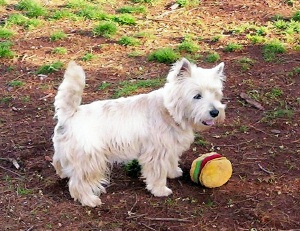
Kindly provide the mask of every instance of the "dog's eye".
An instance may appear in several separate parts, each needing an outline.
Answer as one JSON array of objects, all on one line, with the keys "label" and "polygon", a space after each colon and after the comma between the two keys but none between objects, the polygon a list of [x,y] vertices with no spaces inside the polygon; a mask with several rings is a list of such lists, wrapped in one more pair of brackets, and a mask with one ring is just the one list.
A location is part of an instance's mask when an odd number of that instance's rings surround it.
[{"label": "dog's eye", "polygon": [[192,98],[197,99],[201,99],[203,97],[199,94],[196,95]]}]

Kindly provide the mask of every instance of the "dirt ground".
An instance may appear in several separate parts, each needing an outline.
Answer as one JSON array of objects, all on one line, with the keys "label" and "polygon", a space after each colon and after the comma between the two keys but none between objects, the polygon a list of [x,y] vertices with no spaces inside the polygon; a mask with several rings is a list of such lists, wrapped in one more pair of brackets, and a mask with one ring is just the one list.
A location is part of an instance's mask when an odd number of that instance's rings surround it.
[{"label": "dirt ground", "polygon": [[[144,55],[130,58],[127,54],[138,48],[118,45],[115,38],[94,37],[91,31],[92,25],[90,21],[74,21],[62,20],[45,22],[42,27],[28,30],[16,26],[12,49],[17,55],[12,59],[0,58],[0,186],[0,230],[175,230],[300,230],[300,160],[299,110],[300,73],[291,74],[295,68],[300,67],[300,52],[290,49],[272,62],[266,62],[263,58],[260,46],[247,43],[244,34],[235,34],[229,30],[232,26],[248,22],[265,25],[275,13],[288,17],[300,6],[298,1],[292,6],[281,0],[266,0],[262,1],[244,0],[225,0],[223,1],[203,1],[198,6],[190,8],[179,8],[171,12],[167,7],[170,1],[163,1],[154,5],[149,5],[146,18],[140,15],[139,23],[134,26],[123,26],[117,36],[144,30],[152,30],[156,37],[152,40],[142,39],[143,44],[139,48]],[[35,71],[42,65],[59,60],[66,64],[71,60],[75,60],[83,66],[87,73],[87,84],[83,98],[84,103],[110,98],[122,80],[131,80],[164,77],[168,73],[169,65],[147,61],[147,54],[157,48],[178,45],[187,31],[201,36],[199,55],[211,50],[217,51],[225,65],[226,80],[223,103],[227,103],[227,117],[225,123],[197,136],[196,141],[182,157],[181,164],[185,174],[178,179],[168,180],[168,185],[174,191],[171,196],[164,198],[156,198],[146,191],[144,183],[141,179],[128,176],[122,165],[114,166],[111,182],[106,194],[101,195],[103,206],[94,208],[84,207],[70,197],[66,180],[60,180],[51,164],[53,149],[51,138],[55,124],[53,120],[53,100],[63,75],[63,69],[45,76],[38,76]],[[201,153],[211,152],[216,151],[227,157],[233,164],[233,174],[228,183],[219,188],[209,189],[192,183],[189,177],[189,169],[193,160]],[[238,41],[245,46],[242,50],[234,52],[224,52],[223,47],[231,40]],[[55,30],[62,30],[68,35],[67,39],[53,42],[49,40],[49,34]],[[258,95],[257,101],[263,108],[258,108],[241,98],[241,93]],[[0,21],[4,22],[8,15],[16,11],[13,3],[1,8]],[[242,57],[247,57],[256,61],[246,70],[242,69],[237,60]],[[66,47],[69,51],[64,56],[51,53],[53,48],[59,46]],[[80,58],[90,49],[97,57],[84,63]],[[105,9],[111,12],[128,2],[120,1]],[[194,61],[199,65],[205,67],[211,67],[217,64],[210,64],[199,58]],[[102,92],[97,88],[104,81],[112,84]],[[224,35],[220,41],[212,42],[209,38],[220,33]],[[10,86],[9,83],[14,80],[23,81],[23,86]],[[273,97],[271,89],[281,89],[283,93]],[[59,7],[59,1],[48,2],[52,8]],[[11,160],[15,160],[21,166],[18,170]]]}]

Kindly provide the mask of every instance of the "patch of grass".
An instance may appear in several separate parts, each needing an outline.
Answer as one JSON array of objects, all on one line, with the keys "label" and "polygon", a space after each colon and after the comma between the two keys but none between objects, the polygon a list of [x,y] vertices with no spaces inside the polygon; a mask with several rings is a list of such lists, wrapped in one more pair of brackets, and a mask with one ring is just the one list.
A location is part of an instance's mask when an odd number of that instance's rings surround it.
[{"label": "patch of grass", "polygon": [[0,0],[0,6],[4,6],[8,4],[6,0]]},{"label": "patch of grass", "polygon": [[216,52],[210,52],[212,53],[208,53],[205,58],[205,61],[211,63],[218,62],[216,61],[220,60],[220,55]]},{"label": "patch of grass", "polygon": [[59,9],[61,10],[57,10],[52,13],[49,17],[51,19],[57,20],[64,19],[70,19],[75,21],[80,19],[80,17],[75,14],[72,12],[71,12],[67,9]]},{"label": "patch of grass", "polygon": [[136,3],[152,3],[156,0],[131,0],[131,2]]},{"label": "patch of grass", "polygon": [[294,111],[290,109],[277,109],[277,110],[266,112],[265,115],[262,120],[264,121],[275,120],[273,119],[284,118],[288,118],[288,119],[292,117],[294,115]]},{"label": "patch of grass", "polygon": [[97,90],[103,91],[104,90],[111,86],[111,83],[108,83],[104,81],[105,82],[103,82],[98,86]]},{"label": "patch of grass", "polygon": [[207,145],[208,144],[207,141],[204,140],[201,136],[197,135],[196,134],[194,143],[200,146],[204,146],[203,147]]},{"label": "patch of grass", "polygon": [[157,88],[163,85],[163,81],[160,79],[149,79],[147,80],[128,81],[125,81],[121,82],[119,86],[114,95],[115,98],[123,97],[125,96],[129,96],[140,91],[141,92],[145,90],[146,89],[152,89]]},{"label": "patch of grass", "polygon": [[56,61],[58,62],[55,62],[51,64],[42,65],[36,72],[36,74],[47,74],[55,72],[61,70],[63,66],[63,63],[60,61]]},{"label": "patch of grass", "polygon": [[247,33],[246,38],[250,40],[252,44],[262,44],[266,41],[265,37],[258,35],[254,35],[248,34]]},{"label": "patch of grass", "polygon": [[66,7],[76,9],[80,9],[85,8],[91,5],[85,0],[69,0],[66,6]]},{"label": "patch of grass", "polygon": [[34,18],[30,19],[25,16],[21,14],[12,14],[8,17],[7,22],[7,24],[10,25],[15,25],[22,26],[26,29],[31,29],[36,27],[42,24],[41,20]]},{"label": "patch of grass", "polygon": [[138,161],[138,160],[135,159],[129,162],[124,165],[124,168],[128,176],[132,177],[136,178],[140,176],[141,172],[141,167]]},{"label": "patch of grass", "polygon": [[243,46],[239,44],[235,43],[231,43],[227,45],[224,49],[225,52],[233,52],[238,51],[243,49]]},{"label": "patch of grass", "polygon": [[96,57],[93,53],[88,52],[86,53],[85,54],[82,58],[83,61],[90,61]]},{"label": "patch of grass", "polygon": [[5,96],[0,98],[0,103],[3,104],[7,104],[13,101],[13,97],[9,96]]},{"label": "patch of grass", "polygon": [[243,71],[246,71],[250,69],[252,65],[256,62],[252,59],[247,57],[243,57],[241,58],[237,61]]},{"label": "patch of grass", "polygon": [[148,60],[151,61],[155,61],[157,62],[169,64],[174,62],[180,57],[178,53],[177,53],[171,48],[162,48],[153,52],[148,56]]},{"label": "patch of grass", "polygon": [[297,68],[294,68],[293,72],[297,74],[298,76],[300,73],[300,67],[295,67]]},{"label": "patch of grass", "polygon": [[25,188],[26,187],[17,186],[17,187],[16,191],[17,195],[28,195],[33,193],[33,190]]},{"label": "patch of grass", "polygon": [[10,39],[13,35],[14,33],[12,31],[5,28],[0,27],[0,38],[5,39]]},{"label": "patch of grass", "polygon": [[221,41],[219,40],[223,37],[220,35],[216,36],[214,36],[211,40],[211,42],[216,42]]},{"label": "patch of grass", "polygon": [[130,14],[131,13],[145,13],[146,11],[145,7],[143,6],[131,6],[127,5],[125,6],[124,6],[118,9],[117,10],[118,13],[124,13],[122,14],[126,13]]},{"label": "patch of grass", "polygon": [[176,0],[176,3],[179,4],[180,7],[195,6],[200,4],[200,0]]},{"label": "patch of grass", "polygon": [[300,10],[299,10],[295,12],[291,18],[291,19],[295,21],[300,22]]},{"label": "patch of grass", "polygon": [[129,46],[136,46],[140,44],[140,41],[137,39],[133,37],[126,36],[122,36],[118,42],[120,45]]},{"label": "patch of grass", "polygon": [[199,46],[194,42],[188,39],[185,39],[179,46],[178,48],[180,52],[194,53],[198,51],[199,50]]},{"label": "patch of grass", "polygon": [[94,6],[88,6],[81,8],[77,13],[78,16],[88,19],[93,20],[106,20],[112,18],[112,16],[101,11],[98,7]]},{"label": "patch of grass", "polygon": [[20,87],[24,85],[24,82],[23,82],[19,80],[12,80],[14,81],[10,81],[8,84],[8,86],[13,87]]},{"label": "patch of grass", "polygon": [[268,97],[272,99],[275,99],[281,97],[283,95],[283,91],[281,89],[277,88],[272,88],[271,91],[266,93],[265,95]]},{"label": "patch of grass", "polygon": [[270,62],[274,60],[277,54],[285,53],[286,52],[286,48],[285,47],[281,42],[276,40],[277,41],[272,41],[268,43],[266,43],[263,47],[263,56],[265,60],[265,61]]},{"label": "patch of grass", "polygon": [[121,14],[119,15],[114,15],[112,18],[112,20],[122,25],[135,25],[136,23],[136,18],[129,14]]},{"label": "patch of grass", "polygon": [[14,57],[14,53],[11,49],[12,44],[13,46],[12,42],[8,41],[3,41],[5,42],[0,42],[0,58],[10,58]]},{"label": "patch of grass", "polygon": [[53,32],[50,36],[50,41],[54,41],[61,40],[67,38],[67,34],[66,34],[62,31],[55,31],[57,32]]},{"label": "patch of grass", "polygon": [[241,125],[243,126],[240,126],[239,130],[241,131],[239,132],[246,133],[247,133],[249,129],[249,127],[245,125]]},{"label": "patch of grass", "polygon": [[111,37],[111,36],[116,34],[117,32],[117,27],[115,23],[111,22],[103,22],[94,27],[93,32],[95,36],[98,36]]},{"label": "patch of grass", "polygon": [[16,9],[18,10],[25,11],[25,13],[28,17],[32,18],[33,17],[45,16],[47,13],[46,9],[38,2],[34,0],[22,0],[16,5]]},{"label": "patch of grass", "polygon": [[58,54],[62,55],[67,54],[67,49],[64,47],[55,47],[52,51],[52,53],[57,54]]}]

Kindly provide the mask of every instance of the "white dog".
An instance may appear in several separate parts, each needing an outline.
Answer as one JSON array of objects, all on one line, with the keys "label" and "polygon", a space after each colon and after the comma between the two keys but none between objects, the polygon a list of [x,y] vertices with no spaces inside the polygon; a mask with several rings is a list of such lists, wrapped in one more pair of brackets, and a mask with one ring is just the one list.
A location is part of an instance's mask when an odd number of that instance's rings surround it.
[{"label": "white dog", "polygon": [[80,105],[85,82],[85,74],[82,68],[74,62],[70,62],[64,76],[64,79],[55,98],[55,116],[57,120],[53,140],[55,152],[53,158],[53,164],[58,175],[62,178],[69,177],[69,190],[73,200],[78,200],[84,205],[93,207],[101,204],[100,193],[105,192],[105,187],[109,182],[110,165],[114,162],[126,162],[137,158],[142,168],[142,175],[146,184],[146,188],[154,195],[159,197],[171,195],[172,191],[167,186],[167,177],[174,178],[181,176],[182,172],[178,165],[179,159],[183,152],[188,150],[194,139],[194,132],[206,130],[216,122],[225,120],[225,105],[221,103],[224,77],[223,72],[224,62],[211,69],[199,68],[184,58],[174,64],[167,77],[167,82],[163,88],[144,94],[118,99],[98,101],[85,105]]}]

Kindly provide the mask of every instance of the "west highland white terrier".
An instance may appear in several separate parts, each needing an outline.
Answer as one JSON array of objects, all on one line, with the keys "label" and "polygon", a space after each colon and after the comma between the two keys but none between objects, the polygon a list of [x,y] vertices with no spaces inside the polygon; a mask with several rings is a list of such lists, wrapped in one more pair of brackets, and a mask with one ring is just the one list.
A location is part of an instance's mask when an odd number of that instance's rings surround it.
[{"label": "west highland white terrier", "polygon": [[223,73],[224,63],[210,69],[201,68],[184,58],[174,64],[167,77],[167,81],[164,87],[147,94],[143,94],[117,99],[97,101],[84,105],[80,105],[85,84],[85,74],[83,69],[74,62],[70,62],[64,75],[64,79],[58,89],[54,104],[57,123],[54,132],[53,140],[55,152],[53,158],[53,164],[58,175],[62,178],[69,178],[69,190],[73,200],[79,200],[82,205],[94,207],[101,204],[99,194],[105,192],[105,187],[109,182],[109,176],[112,162],[127,162],[136,158],[142,168],[142,173],[147,189],[155,196],[161,197],[170,195],[173,191],[167,187],[167,178],[175,178],[183,175],[178,162],[183,152],[189,149],[194,139],[194,132],[206,130],[217,122],[222,122],[225,117],[225,105],[221,103],[224,77]]}]

